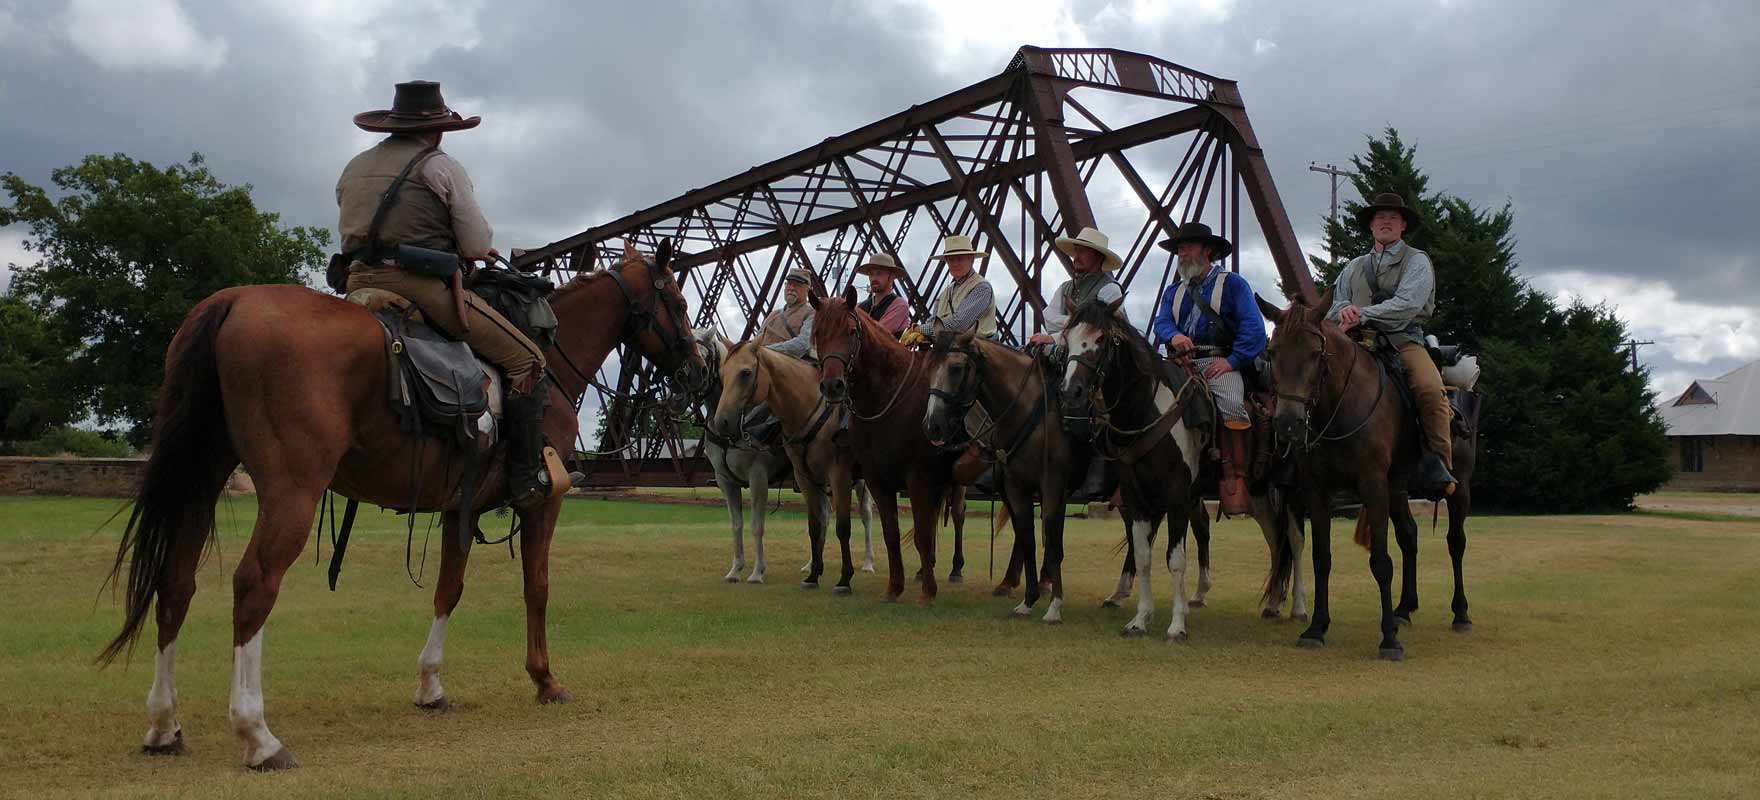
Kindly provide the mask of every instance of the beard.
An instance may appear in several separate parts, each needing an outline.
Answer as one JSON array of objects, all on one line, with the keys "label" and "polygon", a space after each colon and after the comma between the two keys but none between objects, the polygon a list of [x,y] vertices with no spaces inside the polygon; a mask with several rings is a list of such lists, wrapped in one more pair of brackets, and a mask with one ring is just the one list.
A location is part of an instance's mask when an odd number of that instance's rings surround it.
[{"label": "beard", "polygon": [[1193,255],[1191,256],[1179,256],[1178,261],[1178,274],[1181,279],[1189,281],[1201,277],[1209,269],[1210,263],[1204,255]]}]

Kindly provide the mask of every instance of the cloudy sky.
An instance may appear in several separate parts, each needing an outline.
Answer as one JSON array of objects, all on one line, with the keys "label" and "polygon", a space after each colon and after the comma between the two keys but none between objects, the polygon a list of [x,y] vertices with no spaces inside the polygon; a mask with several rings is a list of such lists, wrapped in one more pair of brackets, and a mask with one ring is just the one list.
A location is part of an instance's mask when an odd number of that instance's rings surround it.
[{"label": "cloudy sky", "polygon": [[[1760,357],[1760,25],[1754,2],[1653,2],[1142,0],[1067,2],[540,2],[453,0],[0,0],[0,169],[46,185],[50,170],[89,154],[118,152],[164,164],[200,150],[223,181],[253,184],[257,202],[295,224],[334,226],[334,178],[349,156],[375,140],[348,123],[353,112],[388,106],[392,82],[418,77],[442,81],[451,106],[486,118],[479,130],[447,138],[447,148],[471,170],[501,247],[540,245],[735,173],[1000,72],[1020,44],[1136,50],[1237,81],[1304,249],[1317,253],[1328,182],[1308,162],[1342,162],[1387,124],[1415,143],[1433,185],[1490,206],[1514,203],[1522,271],[1537,288],[1614,304],[1639,337],[1658,342],[1641,353],[1663,395]],[[20,229],[0,229],[0,263],[27,260]],[[1257,281],[1272,274],[1262,255],[1244,265]]]}]

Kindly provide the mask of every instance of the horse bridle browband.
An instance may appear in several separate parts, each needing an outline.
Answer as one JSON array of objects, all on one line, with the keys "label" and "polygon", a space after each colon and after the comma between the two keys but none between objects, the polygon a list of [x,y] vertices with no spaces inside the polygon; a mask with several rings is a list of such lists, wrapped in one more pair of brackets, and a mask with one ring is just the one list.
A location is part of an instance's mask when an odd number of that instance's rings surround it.
[{"label": "horse bridle browband", "polygon": [[[833,401],[835,405],[846,405],[852,417],[867,422],[878,420],[889,412],[901,396],[915,370],[919,355],[914,350],[904,376],[900,380],[892,396],[880,410],[872,415],[864,415],[855,409],[853,400],[846,391],[844,399]],[[821,353],[819,357],[822,369],[824,364],[835,361],[842,365],[845,383],[848,383],[853,372],[853,364],[859,356],[865,336],[859,321],[851,314],[850,336],[854,341],[854,345],[848,353]]]},{"label": "horse bridle browband", "polygon": [[[1367,426],[1374,414],[1385,391],[1386,376],[1381,374],[1378,382],[1376,399],[1358,424],[1349,431],[1341,434],[1328,433],[1337,419],[1348,396],[1349,388],[1354,377],[1356,363],[1364,348],[1353,347],[1352,360],[1346,371],[1346,381],[1325,424],[1309,439],[1304,439],[1301,448],[1303,452],[1309,451],[1323,441],[1338,441],[1353,436]],[[1304,423],[1311,419],[1320,387],[1330,374],[1330,357],[1332,353],[1327,350],[1328,339],[1323,330],[1317,324],[1306,324],[1297,329],[1300,333],[1314,334],[1320,341],[1319,366],[1305,394],[1296,394],[1283,392],[1275,392],[1277,399],[1300,403],[1303,408]]]}]

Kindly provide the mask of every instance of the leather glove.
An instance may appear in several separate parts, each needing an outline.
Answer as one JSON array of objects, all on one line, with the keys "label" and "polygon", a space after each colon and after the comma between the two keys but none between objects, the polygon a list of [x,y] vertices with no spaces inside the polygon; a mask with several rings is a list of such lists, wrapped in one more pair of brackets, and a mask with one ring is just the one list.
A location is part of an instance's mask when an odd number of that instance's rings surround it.
[{"label": "leather glove", "polygon": [[922,333],[918,326],[912,325],[901,334],[900,343],[906,347],[915,347],[921,345],[926,345],[928,342],[926,335]]}]

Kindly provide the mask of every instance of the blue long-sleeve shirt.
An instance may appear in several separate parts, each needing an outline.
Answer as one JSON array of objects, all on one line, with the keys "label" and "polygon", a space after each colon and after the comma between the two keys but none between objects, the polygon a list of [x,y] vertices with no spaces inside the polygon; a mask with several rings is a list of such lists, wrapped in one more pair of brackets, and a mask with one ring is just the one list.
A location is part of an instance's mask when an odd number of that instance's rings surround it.
[{"label": "blue long-sleeve shirt", "polygon": [[1263,318],[1254,301],[1252,290],[1244,277],[1213,267],[1199,284],[1188,288],[1177,312],[1172,306],[1179,282],[1165,287],[1159,301],[1153,323],[1154,341],[1158,348],[1182,332],[1197,346],[1221,346],[1222,330],[1194,304],[1199,301],[1209,302],[1216,280],[1225,280],[1221,307],[1215,310],[1235,328],[1235,338],[1227,360],[1234,369],[1239,370],[1250,364],[1266,348],[1267,340]]}]

